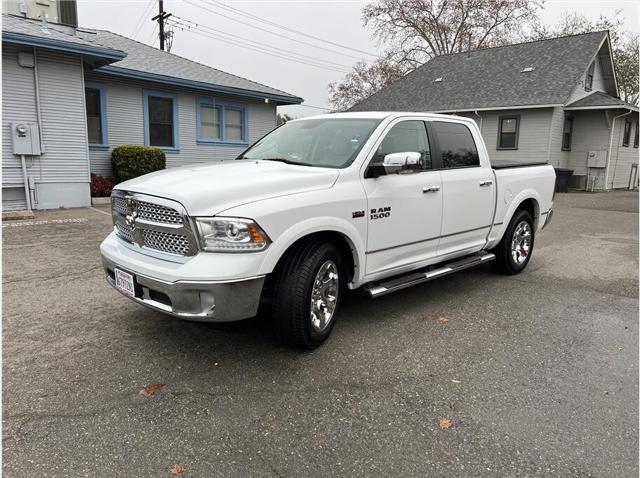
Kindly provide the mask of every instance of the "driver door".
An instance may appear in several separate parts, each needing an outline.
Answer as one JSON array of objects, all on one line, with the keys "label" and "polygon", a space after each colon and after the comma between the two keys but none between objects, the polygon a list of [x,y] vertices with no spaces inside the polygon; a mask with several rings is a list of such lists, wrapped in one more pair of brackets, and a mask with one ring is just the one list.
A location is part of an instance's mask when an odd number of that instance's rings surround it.
[{"label": "driver door", "polygon": [[[412,265],[414,263],[430,259],[436,255],[440,233],[442,217],[442,184],[440,171],[433,170],[430,144],[425,122],[421,120],[401,120],[392,125],[378,145],[367,169],[363,181],[368,203],[367,219],[368,223],[366,273],[368,275]],[[422,155],[419,167],[393,174],[370,177],[371,166],[381,165],[385,155],[400,152],[418,152]]]}]

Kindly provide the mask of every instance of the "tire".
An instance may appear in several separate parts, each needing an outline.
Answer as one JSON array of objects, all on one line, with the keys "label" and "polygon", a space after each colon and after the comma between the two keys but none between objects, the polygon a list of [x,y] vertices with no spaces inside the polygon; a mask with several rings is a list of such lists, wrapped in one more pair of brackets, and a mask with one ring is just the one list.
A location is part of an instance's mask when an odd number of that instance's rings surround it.
[{"label": "tire", "polygon": [[[309,242],[303,244],[286,257],[283,265],[276,273],[273,296],[273,313],[275,325],[281,338],[290,344],[307,349],[314,349],[323,343],[329,336],[333,328],[341,299],[344,279],[340,254],[332,244],[320,242]],[[319,278],[327,283],[325,287],[313,288]],[[317,306],[312,305],[312,296],[315,292]]]},{"label": "tire", "polygon": [[[518,210],[514,215],[506,230],[504,235],[500,242],[492,251],[496,257],[492,263],[493,269],[500,273],[508,275],[512,275],[520,273],[527,265],[533,252],[535,235],[533,218],[529,212],[525,210]],[[514,242],[518,241],[519,245]]]}]

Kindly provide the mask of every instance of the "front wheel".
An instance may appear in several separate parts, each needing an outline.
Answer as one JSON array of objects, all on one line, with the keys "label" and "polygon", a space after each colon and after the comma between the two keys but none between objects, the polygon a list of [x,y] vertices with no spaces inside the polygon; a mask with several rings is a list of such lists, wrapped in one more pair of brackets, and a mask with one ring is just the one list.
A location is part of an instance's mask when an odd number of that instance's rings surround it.
[{"label": "front wheel", "polygon": [[343,286],[343,276],[341,272],[341,258],[336,248],[331,243],[311,242],[301,246],[290,254],[281,268],[276,274],[273,307],[275,323],[281,337],[291,344],[309,349],[316,348],[328,338],[335,323],[335,318],[341,298],[341,290]]},{"label": "front wheel", "polygon": [[501,273],[511,275],[520,273],[526,266],[530,260],[534,245],[534,222],[530,213],[524,210],[520,210],[515,213],[500,242],[493,251],[496,257],[492,263],[495,270]]}]

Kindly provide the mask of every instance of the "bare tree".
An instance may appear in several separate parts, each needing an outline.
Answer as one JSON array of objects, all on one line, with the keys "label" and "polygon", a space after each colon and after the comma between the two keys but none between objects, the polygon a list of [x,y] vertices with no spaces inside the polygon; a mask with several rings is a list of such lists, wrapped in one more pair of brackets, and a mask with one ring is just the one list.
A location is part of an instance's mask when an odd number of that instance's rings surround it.
[{"label": "bare tree", "polygon": [[392,59],[408,68],[416,68],[435,56],[509,43],[523,29],[537,18],[536,13],[543,2],[535,0],[380,0],[366,6],[363,11],[363,20],[366,26],[371,27],[374,36],[379,42],[389,45]]},{"label": "bare tree", "polygon": [[335,111],[340,111],[346,110],[354,104],[368,97],[385,86],[389,85],[394,81],[402,76],[403,72],[399,65],[384,59],[380,59],[371,64],[362,61],[355,64],[352,71],[346,75],[342,81],[330,83],[328,87],[329,91],[329,101]]},{"label": "bare tree", "polygon": [[341,82],[329,84],[330,102],[335,109],[342,110],[369,96],[403,74],[420,66],[435,56],[508,43],[521,37],[522,32],[535,21],[537,9],[542,5],[544,0],[378,0],[363,9],[363,23],[373,31],[373,37],[389,48],[383,58],[370,65],[362,62],[355,65],[352,71]]},{"label": "bare tree", "polygon": [[533,30],[532,39],[539,39],[608,30],[610,35],[620,96],[626,102],[637,105],[639,97],[639,90],[638,86],[639,76],[638,70],[639,66],[639,42],[637,34],[633,34],[624,30],[624,20],[622,16],[622,11],[618,11],[614,16],[610,17],[602,15],[596,20],[591,20],[582,14],[574,12],[564,12],[560,18],[557,27],[549,28],[538,24]]}]

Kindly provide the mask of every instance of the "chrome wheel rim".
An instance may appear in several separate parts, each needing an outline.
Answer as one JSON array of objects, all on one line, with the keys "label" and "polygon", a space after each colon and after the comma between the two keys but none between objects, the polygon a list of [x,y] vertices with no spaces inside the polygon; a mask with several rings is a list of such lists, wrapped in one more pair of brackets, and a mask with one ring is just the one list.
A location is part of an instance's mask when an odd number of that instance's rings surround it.
[{"label": "chrome wheel rim", "polygon": [[531,245],[532,233],[530,225],[527,221],[521,221],[516,227],[513,234],[511,245],[511,255],[515,264],[520,265],[526,261],[529,256],[531,249]]},{"label": "chrome wheel rim", "polygon": [[339,282],[338,267],[334,262],[329,260],[322,264],[317,273],[314,281],[311,296],[311,323],[314,330],[320,332],[326,329],[331,322],[336,308],[339,288]]}]

